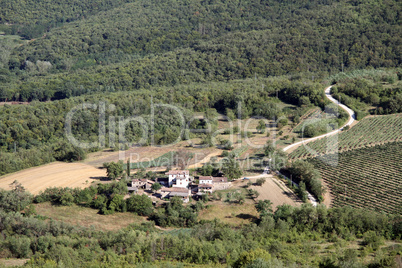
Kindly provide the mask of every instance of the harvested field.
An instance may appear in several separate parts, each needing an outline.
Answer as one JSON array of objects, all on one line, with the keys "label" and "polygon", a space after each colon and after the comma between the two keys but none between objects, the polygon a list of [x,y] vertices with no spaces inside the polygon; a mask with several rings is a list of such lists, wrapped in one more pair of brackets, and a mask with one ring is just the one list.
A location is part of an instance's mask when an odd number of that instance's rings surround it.
[{"label": "harvested field", "polygon": [[84,162],[92,166],[98,167],[102,166],[104,162],[116,162],[122,159],[126,162],[129,158],[132,163],[139,162],[148,161],[156,158],[174,149],[171,147],[158,147],[148,146],[146,147],[134,147],[122,152],[116,151],[110,151],[106,150],[89,154],[87,158]]},{"label": "harvested field", "polygon": [[16,267],[25,265],[25,263],[29,261],[29,259],[25,259],[9,258],[6,259],[0,258],[0,267]]},{"label": "harvested field", "polygon": [[[266,182],[261,186],[251,186],[250,188],[259,192],[259,196],[256,200],[270,200],[273,204],[272,208],[275,210],[278,205],[288,204],[294,206],[298,206],[302,204],[302,201],[285,185],[282,181],[278,180],[271,175],[266,175],[264,176],[259,176],[262,178],[266,178]],[[250,182],[255,182],[258,178],[254,178]]]},{"label": "harvested field", "polygon": [[23,170],[18,172],[0,177],[0,188],[10,190],[9,184],[16,180],[22,184],[30,193],[37,194],[49,187],[69,187],[73,188],[77,187],[82,188],[88,187],[93,181],[98,181],[102,178],[106,177],[106,169],[99,169],[89,165],[81,163],[73,163],[55,162],[50,164]]}]

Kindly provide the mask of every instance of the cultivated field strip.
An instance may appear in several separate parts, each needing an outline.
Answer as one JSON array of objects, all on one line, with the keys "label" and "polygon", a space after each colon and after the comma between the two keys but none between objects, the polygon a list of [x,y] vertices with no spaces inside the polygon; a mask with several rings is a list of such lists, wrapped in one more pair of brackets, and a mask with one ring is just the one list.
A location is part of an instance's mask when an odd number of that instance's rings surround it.
[{"label": "cultivated field strip", "polygon": [[289,155],[289,160],[301,159],[315,157],[327,154],[331,154],[339,152],[345,152],[351,150],[389,143],[390,142],[402,141],[402,114],[395,114],[390,115],[367,117],[362,120],[355,126],[349,130],[342,132],[338,135],[328,136],[299,147]]},{"label": "cultivated field strip", "polygon": [[331,163],[331,155],[327,155],[324,162],[320,157],[306,160],[313,164],[320,172],[323,178],[329,186],[333,199],[333,206],[336,207],[347,205],[354,207],[361,207],[384,212],[402,214],[402,142],[392,142],[387,144],[340,153],[336,158],[334,154]]}]

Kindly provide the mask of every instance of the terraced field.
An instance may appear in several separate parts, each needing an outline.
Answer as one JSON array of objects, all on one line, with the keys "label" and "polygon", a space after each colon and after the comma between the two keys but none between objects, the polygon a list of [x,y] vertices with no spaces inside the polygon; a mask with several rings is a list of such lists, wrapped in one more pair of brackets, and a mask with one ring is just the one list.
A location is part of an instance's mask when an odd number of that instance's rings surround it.
[{"label": "terraced field", "polygon": [[368,148],[363,148],[336,154],[326,156],[326,161],[321,161],[320,157],[308,159],[320,172],[324,181],[328,184],[333,200],[333,206],[336,207],[347,205],[354,207],[361,207],[384,212],[402,214],[402,142],[394,142],[381,145],[379,145]]},{"label": "terraced field", "polygon": [[334,135],[310,142],[306,145],[302,145],[295,150],[289,155],[289,159],[292,160],[316,157],[322,155],[337,153],[361,148],[370,147],[381,144],[385,144],[391,142],[402,141],[402,114],[395,114],[391,115],[366,117],[349,130],[341,132],[339,135]]}]

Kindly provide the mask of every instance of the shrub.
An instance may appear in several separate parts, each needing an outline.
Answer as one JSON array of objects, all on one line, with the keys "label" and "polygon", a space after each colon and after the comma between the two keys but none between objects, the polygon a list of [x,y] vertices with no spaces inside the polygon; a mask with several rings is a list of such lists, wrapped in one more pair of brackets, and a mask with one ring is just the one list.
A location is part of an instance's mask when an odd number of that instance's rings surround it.
[{"label": "shrub", "polygon": [[375,231],[368,231],[363,234],[363,244],[370,247],[374,250],[376,250],[384,243],[383,239],[384,240],[382,236],[377,235]]},{"label": "shrub", "polygon": [[229,152],[225,150],[223,151],[221,156],[224,157],[228,157],[229,156]]},{"label": "shrub", "polygon": [[73,195],[69,192],[65,192],[61,197],[60,199],[60,203],[65,206],[72,206],[70,205],[74,204],[74,199]]},{"label": "shrub", "polygon": [[152,201],[147,195],[143,194],[144,195],[135,195],[126,200],[127,207],[127,211],[134,212],[142,216],[148,216],[153,212],[153,208]]},{"label": "shrub", "polygon": [[22,237],[14,236],[9,238],[8,239],[8,247],[15,257],[20,258],[24,258],[28,257],[31,253],[30,247],[31,241],[28,237]]}]

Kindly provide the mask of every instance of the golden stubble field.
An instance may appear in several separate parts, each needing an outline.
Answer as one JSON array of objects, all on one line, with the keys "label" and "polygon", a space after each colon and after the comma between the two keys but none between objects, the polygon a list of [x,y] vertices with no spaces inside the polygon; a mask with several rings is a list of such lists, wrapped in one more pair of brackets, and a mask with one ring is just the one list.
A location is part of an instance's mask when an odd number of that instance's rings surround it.
[{"label": "golden stubble field", "polygon": [[22,184],[30,193],[37,194],[49,187],[67,187],[76,188],[74,187],[83,188],[87,187],[94,181],[100,181],[100,179],[106,176],[106,170],[97,168],[83,163],[73,163],[55,162],[49,164],[20,171],[0,177],[0,188],[10,190],[10,184],[16,180]]}]

